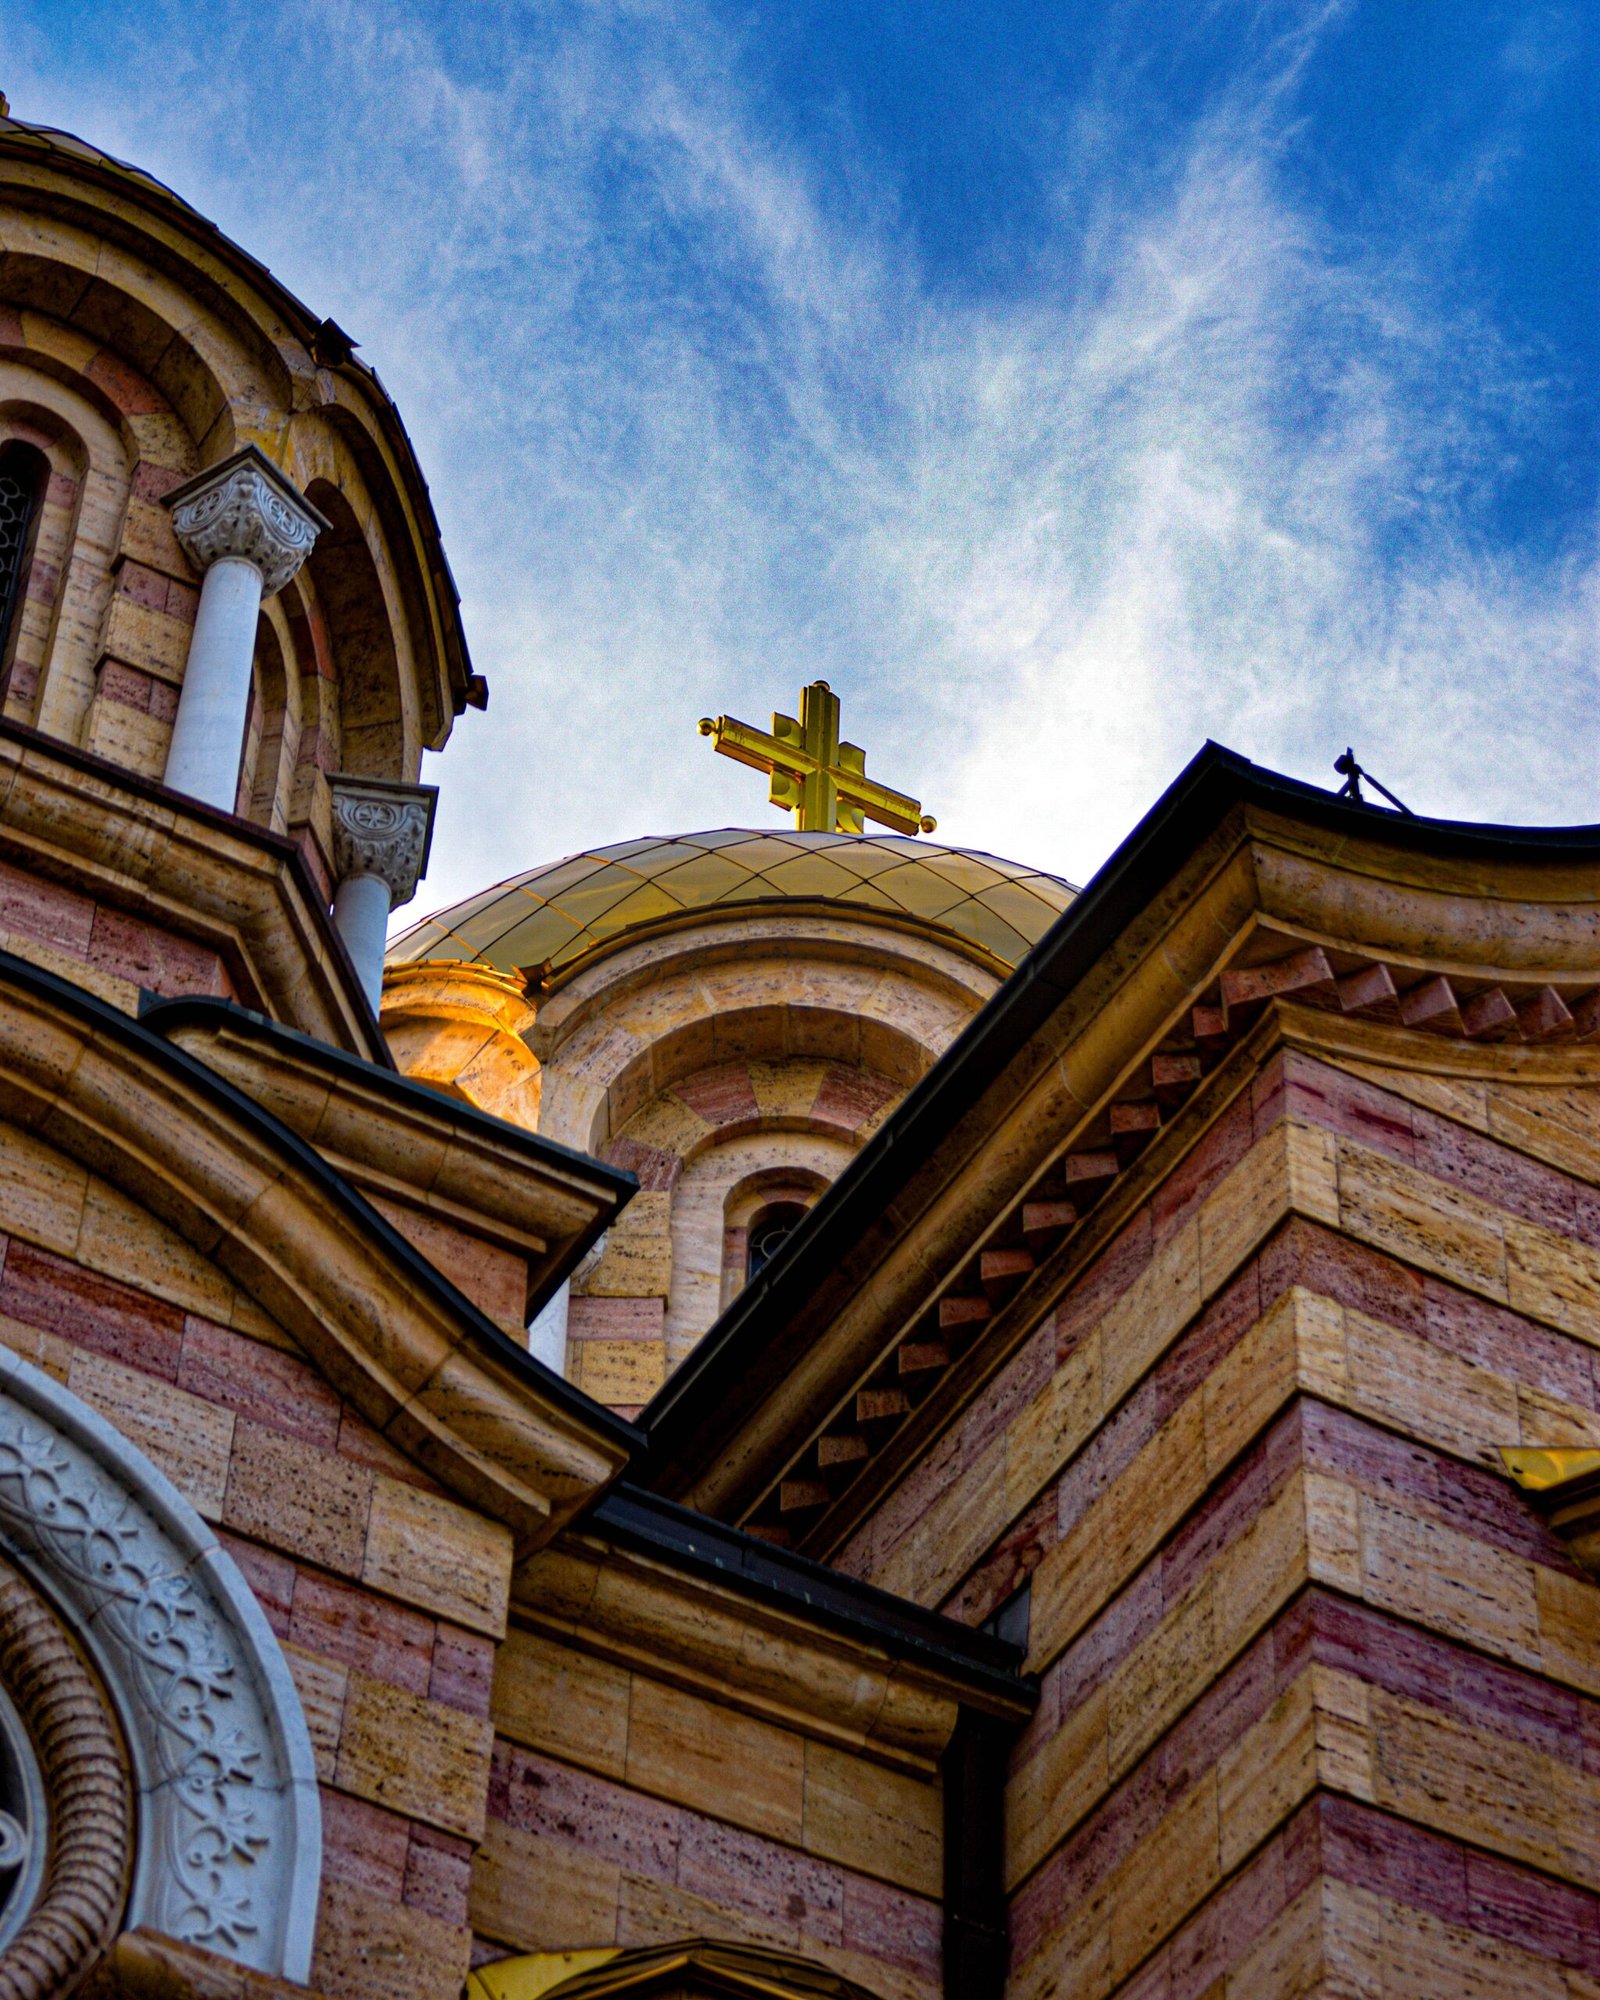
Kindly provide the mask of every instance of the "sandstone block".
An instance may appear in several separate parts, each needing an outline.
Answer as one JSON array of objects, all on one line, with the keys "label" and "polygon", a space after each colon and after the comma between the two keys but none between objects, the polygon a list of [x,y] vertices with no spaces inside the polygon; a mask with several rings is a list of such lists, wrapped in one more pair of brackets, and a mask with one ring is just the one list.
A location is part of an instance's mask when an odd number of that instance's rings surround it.
[{"label": "sandstone block", "polygon": [[626,1771],[627,1780],[653,1793],[798,1846],[804,1837],[804,1745],[797,1735],[659,1683],[636,1676],[632,1692]]},{"label": "sandstone block", "polygon": [[942,1799],[939,1785],[891,1771],[812,1740],[805,1745],[803,1844],[807,1851],[930,1897],[941,1892],[943,1856]]},{"label": "sandstone block", "polygon": [[334,1782],[343,1789],[444,1830],[476,1840],[482,1837],[492,1731],[486,1722],[435,1702],[409,1694],[354,1668],[349,1671]]},{"label": "sandstone block", "polygon": [[366,1585],[496,1639],[505,1631],[512,1548],[509,1530],[501,1523],[485,1520],[456,1503],[379,1474],[374,1481],[361,1577]]},{"label": "sandstone block", "polygon": [[472,1938],[466,1928],[445,1924],[421,1910],[375,1897],[335,1877],[324,1881],[311,1974],[315,1986],[344,2000],[436,2000],[439,1995],[457,1993],[466,1979]]},{"label": "sandstone block", "polygon": [[73,1358],[68,1375],[68,1387],[115,1426],[134,1445],[149,1457],[207,1520],[215,1522],[221,1519],[234,1429],[234,1417],[163,1380],[103,1356],[80,1352]]},{"label": "sandstone block", "polygon": [[609,1777],[622,1778],[626,1768],[631,1677],[626,1670],[578,1651],[573,1645],[513,1627],[499,1649],[495,1664],[492,1710],[498,1731],[520,1742]]},{"label": "sandstone block", "polygon": [[223,1519],[236,1531],[345,1575],[359,1575],[364,1555],[374,1475],[333,1452],[311,1450],[285,1434],[245,1420],[237,1422]]}]

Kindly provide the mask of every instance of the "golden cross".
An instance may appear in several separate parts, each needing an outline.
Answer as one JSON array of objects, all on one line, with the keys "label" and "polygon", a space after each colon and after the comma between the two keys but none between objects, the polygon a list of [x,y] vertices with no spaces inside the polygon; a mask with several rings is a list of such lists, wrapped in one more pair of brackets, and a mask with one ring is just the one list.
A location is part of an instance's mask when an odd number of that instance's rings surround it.
[{"label": "golden cross", "polygon": [[862,834],[866,818],[905,834],[936,831],[936,820],[921,813],[920,802],[865,777],[863,749],[839,740],[840,701],[822,679],[801,689],[800,720],[775,712],[771,734],[725,716],[700,719],[698,732],[712,738],[714,749],[770,776],[770,802],[794,812],[798,829]]}]

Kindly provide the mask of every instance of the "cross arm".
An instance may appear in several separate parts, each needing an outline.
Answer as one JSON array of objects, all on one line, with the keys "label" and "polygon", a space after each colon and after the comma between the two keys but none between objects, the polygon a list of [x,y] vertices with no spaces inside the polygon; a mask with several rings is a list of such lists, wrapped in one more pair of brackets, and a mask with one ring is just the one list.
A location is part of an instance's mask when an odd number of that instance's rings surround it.
[{"label": "cross arm", "polygon": [[783,772],[805,774],[818,769],[817,761],[796,741],[791,741],[724,715],[713,718],[701,718],[698,725],[699,733],[712,739],[713,749],[754,769],[767,773]]},{"label": "cross arm", "polygon": [[936,820],[922,813],[919,801],[866,777],[864,770],[864,751],[854,744],[841,744],[836,779],[838,796],[874,822],[905,834],[930,833],[936,830]]}]

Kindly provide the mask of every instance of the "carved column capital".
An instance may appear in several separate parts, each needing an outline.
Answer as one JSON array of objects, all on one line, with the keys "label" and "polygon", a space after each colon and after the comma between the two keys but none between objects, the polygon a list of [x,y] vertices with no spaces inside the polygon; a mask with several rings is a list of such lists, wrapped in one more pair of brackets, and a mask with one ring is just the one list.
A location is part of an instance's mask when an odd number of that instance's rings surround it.
[{"label": "carved column capital", "polygon": [[219,558],[246,560],[261,573],[263,596],[274,595],[294,577],[328,522],[255,446],[248,446],[177,488],[166,497],[177,538],[194,567],[204,574]]},{"label": "carved column capital", "polygon": [[334,774],[328,779],[331,796],[335,874],[341,882],[363,875],[378,877],[389,889],[391,909],[410,900],[426,867],[438,788]]}]

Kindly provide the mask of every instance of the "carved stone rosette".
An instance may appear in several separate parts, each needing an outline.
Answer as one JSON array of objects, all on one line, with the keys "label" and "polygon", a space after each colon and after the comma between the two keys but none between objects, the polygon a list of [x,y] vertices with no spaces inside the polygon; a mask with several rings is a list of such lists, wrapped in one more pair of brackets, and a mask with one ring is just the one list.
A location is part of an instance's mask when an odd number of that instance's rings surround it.
[{"label": "carved stone rosette", "polygon": [[225,556],[248,561],[262,574],[264,596],[274,595],[294,577],[328,522],[257,448],[249,446],[168,494],[175,534],[193,566],[202,573]]},{"label": "carved stone rosette", "polygon": [[337,774],[329,779],[333,810],[334,867],[340,882],[361,874],[380,878],[389,888],[392,909],[410,900],[426,867],[437,794],[436,787],[386,782]]}]

